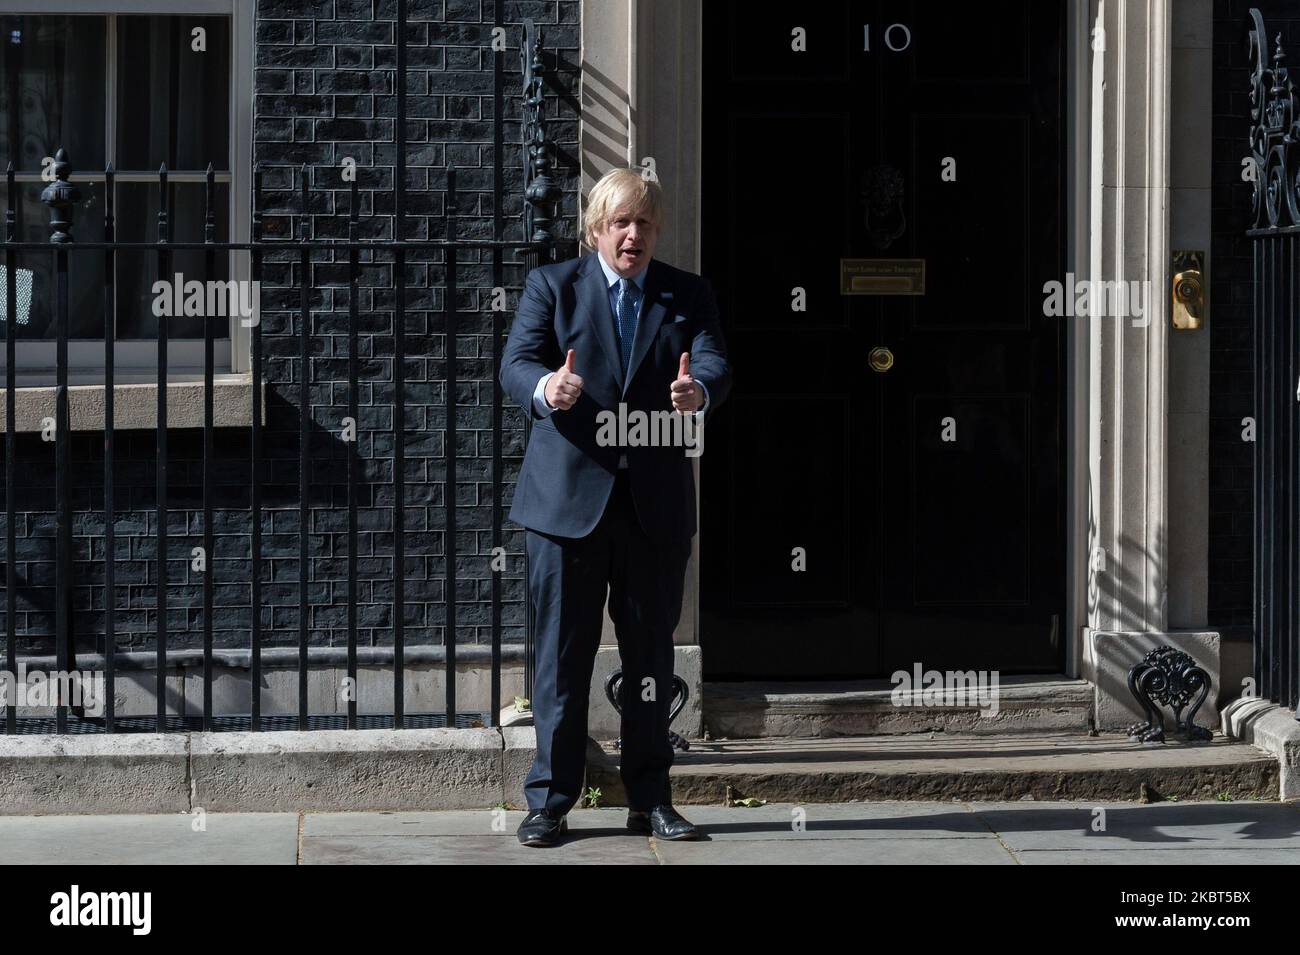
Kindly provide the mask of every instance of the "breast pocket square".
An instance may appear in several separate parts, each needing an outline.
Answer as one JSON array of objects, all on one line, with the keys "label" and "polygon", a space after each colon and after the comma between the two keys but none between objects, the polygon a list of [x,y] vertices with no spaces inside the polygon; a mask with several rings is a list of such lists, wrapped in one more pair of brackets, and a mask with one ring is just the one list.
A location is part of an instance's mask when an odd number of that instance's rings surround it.
[{"label": "breast pocket square", "polygon": [[673,323],[679,323],[683,322],[687,320],[687,316],[683,315],[674,315],[672,319]]}]

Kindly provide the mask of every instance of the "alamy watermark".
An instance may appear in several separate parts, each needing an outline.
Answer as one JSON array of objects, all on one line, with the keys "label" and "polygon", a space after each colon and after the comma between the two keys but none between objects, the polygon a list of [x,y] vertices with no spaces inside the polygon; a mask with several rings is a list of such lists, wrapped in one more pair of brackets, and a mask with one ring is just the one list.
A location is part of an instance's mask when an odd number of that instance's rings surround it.
[{"label": "alamy watermark", "polygon": [[910,673],[904,670],[895,671],[890,677],[894,686],[890,701],[896,706],[978,708],[982,717],[996,716],[999,711],[999,671],[955,671],[923,670],[921,663],[917,662]]},{"label": "alamy watermark", "polygon": [[154,282],[151,290],[155,297],[152,304],[152,312],[157,318],[227,316],[240,318],[242,327],[252,327],[258,325],[260,310],[260,281],[238,280],[210,280],[205,282],[193,279],[186,281],[182,273],[175,273],[173,280],[160,279]]},{"label": "alamy watermark", "polygon": [[134,935],[148,935],[151,931],[152,892],[146,891],[82,891],[78,884],[72,884],[68,891],[51,894],[49,922],[53,926],[119,926],[130,927]]},{"label": "alamy watermark", "polygon": [[596,413],[597,426],[596,443],[602,447],[683,447],[687,457],[699,457],[703,450],[703,416],[702,412],[684,413],[672,411],[628,409],[625,403],[620,402],[616,411],[606,409]]},{"label": "alamy watermark", "polygon": [[1044,283],[1042,291],[1044,295],[1043,314],[1048,317],[1132,317],[1132,327],[1146,327],[1150,321],[1150,309],[1153,302],[1151,284],[1148,280],[1104,280],[1076,279],[1074,272],[1067,272],[1064,282],[1053,280]]},{"label": "alamy watermark", "polygon": [[96,716],[102,715],[105,701],[104,676],[101,671],[57,671],[29,670],[20,660],[17,673],[0,669],[0,706],[36,707],[76,706],[84,708],[85,715]]}]

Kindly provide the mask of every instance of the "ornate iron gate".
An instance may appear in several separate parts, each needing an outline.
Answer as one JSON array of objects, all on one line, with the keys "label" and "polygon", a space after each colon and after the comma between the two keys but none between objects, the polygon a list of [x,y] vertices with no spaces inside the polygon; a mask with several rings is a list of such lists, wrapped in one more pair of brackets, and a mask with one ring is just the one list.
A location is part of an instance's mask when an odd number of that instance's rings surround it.
[{"label": "ornate iron gate", "polygon": [[1300,209],[1300,119],[1296,88],[1288,74],[1280,35],[1271,43],[1259,10],[1250,9],[1253,27],[1249,34],[1251,124],[1249,141],[1253,187],[1253,216],[1250,230],[1253,261],[1253,314],[1256,411],[1254,550],[1254,674],[1257,695],[1295,708],[1300,688],[1300,403]]}]

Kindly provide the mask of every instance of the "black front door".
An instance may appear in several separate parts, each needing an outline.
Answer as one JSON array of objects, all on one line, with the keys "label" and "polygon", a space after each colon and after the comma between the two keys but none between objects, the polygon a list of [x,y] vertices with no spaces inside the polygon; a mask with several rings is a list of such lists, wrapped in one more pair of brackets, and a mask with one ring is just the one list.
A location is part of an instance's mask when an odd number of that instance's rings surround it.
[{"label": "black front door", "polygon": [[709,678],[886,676],[899,668],[996,669],[1006,673],[1059,671],[1062,666],[1065,528],[1063,399],[1065,319],[1044,316],[1044,283],[1064,281],[1063,4],[1037,0],[965,4],[884,1],[807,4],[752,16],[742,2],[704,4],[703,271],[716,288],[735,379],[731,398],[709,422],[701,465],[701,632]]}]

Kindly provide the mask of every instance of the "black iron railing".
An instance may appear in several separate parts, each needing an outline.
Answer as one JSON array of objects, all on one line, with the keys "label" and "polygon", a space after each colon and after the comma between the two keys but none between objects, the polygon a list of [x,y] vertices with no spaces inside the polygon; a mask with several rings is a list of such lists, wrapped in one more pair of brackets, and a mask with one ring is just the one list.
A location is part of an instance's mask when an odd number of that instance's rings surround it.
[{"label": "black iron railing", "polygon": [[[559,191],[550,176],[552,145],[546,138],[542,94],[541,31],[524,23],[523,68],[524,239],[506,240],[503,209],[504,96],[500,61],[494,90],[493,239],[470,239],[457,236],[457,169],[447,169],[442,239],[406,238],[406,2],[398,2],[397,22],[394,211],[392,240],[362,239],[357,178],[352,177],[345,239],[313,237],[308,166],[298,172],[298,237],[268,240],[264,235],[263,171],[254,165],[249,240],[218,241],[213,168],[208,166],[201,243],[172,238],[166,166],[158,170],[159,210],[155,242],[124,242],[115,237],[112,167],[105,169],[104,241],[76,243],[73,211],[78,196],[71,161],[60,148],[54,160],[55,179],[41,196],[51,210],[50,243],[17,241],[15,224],[16,186],[10,163],[3,259],[6,268],[5,569],[6,666],[11,675],[18,670],[16,547],[17,424],[16,273],[22,261],[41,254],[54,257],[53,315],[56,335],[55,512],[56,527],[54,664],[64,673],[77,669],[77,634],[73,633],[72,460],[68,373],[70,258],[101,253],[106,265],[104,298],[104,651],[87,662],[103,672],[106,709],[91,731],[196,729],[406,726],[404,679],[408,648],[423,661],[442,659],[446,676],[444,725],[456,727],[457,598],[456,449],[458,252],[491,253],[493,286],[505,289],[506,255],[517,254],[524,272],[556,254],[548,231]],[[264,595],[263,490],[267,460],[262,408],[266,358],[261,320],[250,327],[251,419],[248,463],[251,621],[246,652],[235,654],[248,668],[252,702],[246,718],[213,712],[214,654],[213,636],[215,572],[213,557],[215,320],[204,316],[202,483],[202,546],[208,562],[202,577],[202,716],[166,712],[170,630],[168,622],[168,336],[166,319],[158,322],[156,430],[156,712],[151,718],[117,717],[114,711],[116,669],[115,560],[114,258],[122,250],[151,252],[160,279],[171,280],[173,252],[200,249],[210,278],[220,256],[248,252],[250,283],[261,283],[267,256],[287,252],[298,264],[298,606],[296,659],[298,698],[296,719],[261,712]],[[392,262],[394,299],[392,524],[392,717],[358,712],[358,693],[349,695],[346,716],[309,713],[309,665],[310,619],[309,530],[310,464],[312,310],[310,303],[312,256],[347,254],[347,409],[353,422],[359,421],[358,285],[363,251]],[[445,404],[444,648],[437,658],[425,647],[407,647],[405,629],[406,575],[404,571],[407,491],[405,479],[407,259],[430,252],[440,253],[444,264]],[[362,489],[357,451],[347,454],[346,651],[325,650],[326,662],[344,665],[355,688],[359,663],[380,660],[373,647],[358,647],[358,512]],[[503,404],[499,376],[506,315],[491,311],[492,372],[491,539],[494,552],[502,547]],[[500,573],[491,573],[491,702],[486,725],[493,725],[501,708],[502,596]],[[61,701],[51,727],[55,732],[88,731],[85,719]],[[531,615],[525,602],[525,687],[532,686]],[[6,733],[22,732],[15,702],[10,699],[4,723]],[[266,648],[279,664],[289,648]],[[410,725],[430,725],[429,714],[416,714]],[[194,663],[194,652],[186,650],[173,659]]]},{"label": "black iron railing", "polygon": [[1251,69],[1250,165],[1253,176],[1253,216],[1250,230],[1253,260],[1253,314],[1256,405],[1254,523],[1254,674],[1257,695],[1294,708],[1300,701],[1300,409],[1300,245],[1300,92],[1289,77],[1280,34],[1271,42],[1258,9],[1250,9],[1253,26],[1248,38]]}]

